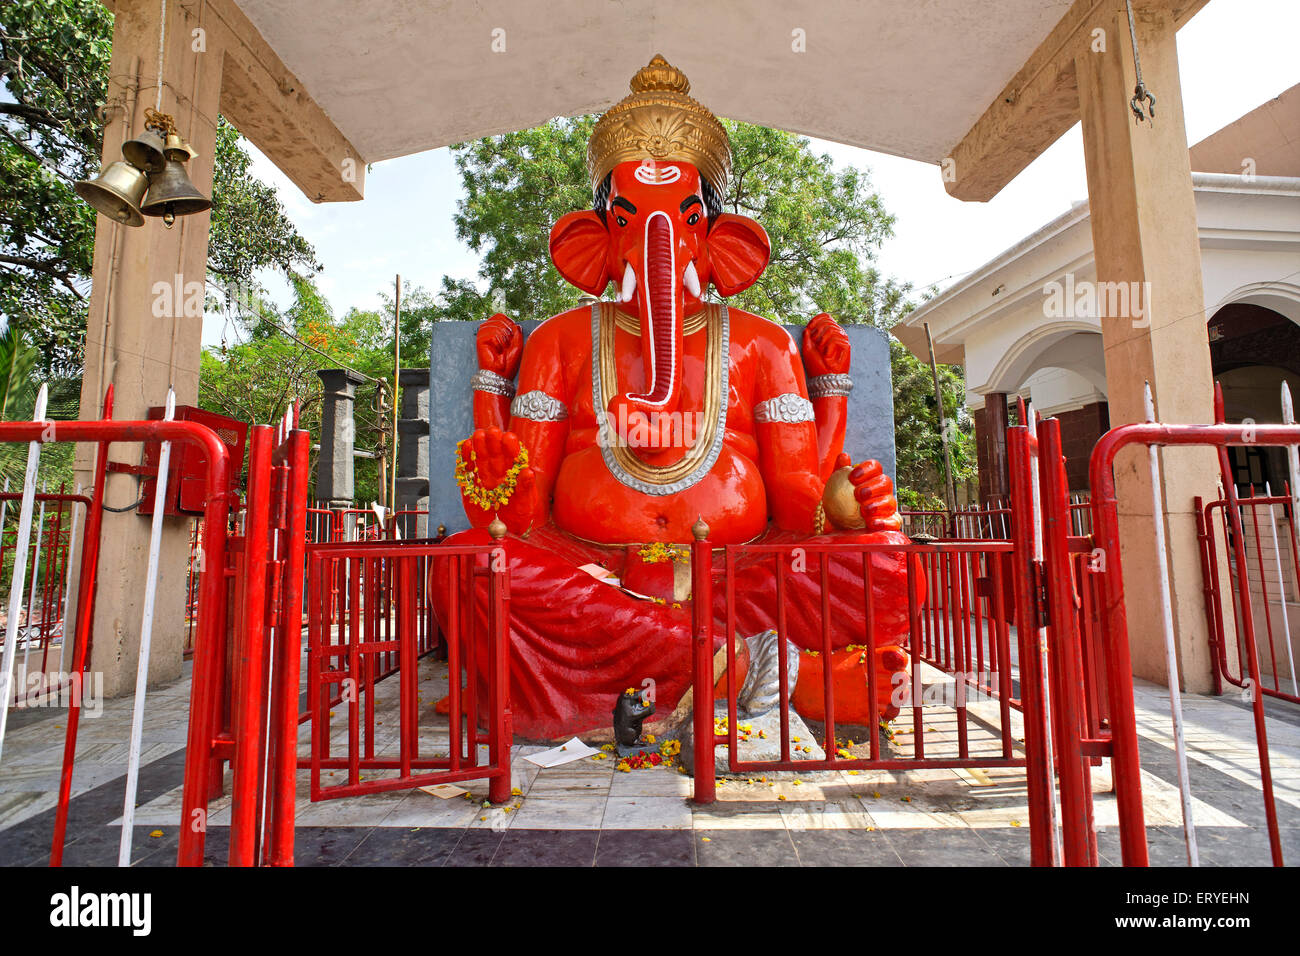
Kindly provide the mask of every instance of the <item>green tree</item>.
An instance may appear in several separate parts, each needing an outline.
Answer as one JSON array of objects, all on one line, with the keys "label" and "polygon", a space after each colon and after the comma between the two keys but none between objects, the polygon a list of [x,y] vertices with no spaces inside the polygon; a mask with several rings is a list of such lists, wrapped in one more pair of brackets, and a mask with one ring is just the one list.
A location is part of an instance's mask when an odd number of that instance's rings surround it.
[{"label": "green tree", "polygon": [[[75,0],[5,0],[0,10],[0,318],[23,329],[41,354],[39,374],[76,377],[80,371],[96,212],[74,195],[72,183],[98,174],[104,119],[116,106],[107,102],[113,17],[100,3]],[[312,248],[289,221],[272,188],[255,179],[236,130],[221,119],[216,138],[209,273],[219,286],[253,287],[257,269],[311,272],[320,269]]]},{"label": "green tree", "polygon": [[[366,453],[390,452],[390,414],[381,414],[378,381],[384,382],[384,407],[391,408],[388,389],[393,377],[392,312],[353,310],[338,319],[309,278],[293,279],[293,302],[282,312],[266,301],[253,301],[250,312],[237,316],[234,325],[243,340],[204,351],[200,373],[199,403],[202,408],[247,422],[274,422],[296,401],[299,407],[300,426],[320,435],[322,389],[318,369],[349,367],[372,380],[359,387],[354,419],[356,426],[355,448]],[[378,499],[378,466],[374,458],[361,457],[355,462],[356,500],[364,502]]]},{"label": "green tree", "polygon": [[[33,417],[40,386],[35,374],[40,358],[38,350],[29,343],[25,334],[16,326],[10,323],[0,334],[0,421],[16,421],[29,420]],[[57,489],[62,483],[72,489],[74,449],[69,444],[55,443],[44,446],[42,450],[41,478],[50,488]],[[60,378],[48,382],[46,412],[48,418],[70,418],[76,415],[80,395],[75,380]],[[7,482],[11,488],[21,487],[25,468],[28,446],[22,443],[0,443],[0,485]]]},{"label": "green tree", "polygon": [[[732,300],[736,305],[784,322],[804,323],[820,311],[832,312],[841,322],[875,324],[886,329],[899,314],[909,288],[882,278],[870,262],[880,243],[892,234],[893,217],[888,215],[863,169],[836,170],[830,156],[815,154],[804,137],[749,124],[725,121],[733,148],[733,172],[724,202],[726,209],[754,217],[765,226],[772,244],[771,264],[756,284]],[[550,264],[548,244],[550,226],[566,212],[591,206],[591,189],[584,156],[595,116],[572,119],[560,118],[539,127],[454,146],[453,153],[465,192],[454,219],[458,236],[483,257],[479,284],[444,278],[442,288],[443,318],[479,320],[498,309],[517,318],[544,318],[576,306],[579,294]]]},{"label": "green tree", "polygon": [[556,119],[542,126],[453,146],[452,153],[465,190],[454,218],[457,236],[483,258],[479,274],[486,292],[472,281],[442,279],[442,318],[478,321],[499,310],[518,318],[544,318],[576,306],[579,292],[560,276],[549,261],[549,229],[564,213],[591,206],[591,190],[585,167],[585,148],[596,117],[588,116],[575,119]]},{"label": "green tree", "polygon": [[[896,444],[898,499],[905,508],[940,509],[945,507],[943,450],[931,369],[897,340],[890,338],[890,349]],[[973,420],[966,410],[964,376],[962,367],[939,365],[940,383],[945,415],[951,424],[949,438],[954,479],[958,486],[975,475],[977,465]]]}]

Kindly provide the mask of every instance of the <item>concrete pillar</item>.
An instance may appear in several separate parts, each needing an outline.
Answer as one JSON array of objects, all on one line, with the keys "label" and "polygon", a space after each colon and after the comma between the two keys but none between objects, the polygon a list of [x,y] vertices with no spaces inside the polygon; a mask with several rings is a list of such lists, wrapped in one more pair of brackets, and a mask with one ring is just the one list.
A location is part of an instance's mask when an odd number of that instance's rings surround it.
[{"label": "concrete pillar", "polygon": [[[1167,10],[1137,9],[1137,39],[1144,82],[1157,99],[1154,122],[1137,122],[1128,105],[1136,82],[1124,3],[1108,0],[1099,21],[1109,37],[1105,52],[1080,53],[1076,65],[1098,283],[1137,283],[1146,314],[1109,315],[1101,318],[1111,427],[1143,420],[1143,383],[1150,381],[1160,422],[1207,423],[1212,421],[1212,374],[1204,310],[1199,241],[1179,78],[1174,23]],[[1173,614],[1182,683],[1188,691],[1205,692],[1211,688],[1211,662],[1191,501],[1196,494],[1213,500],[1218,470],[1214,453],[1207,449],[1168,449],[1161,453],[1164,515],[1153,515],[1146,450],[1130,448],[1115,463],[1130,641],[1134,674],[1166,684],[1162,618],[1152,587],[1160,559],[1153,542],[1154,520],[1163,521],[1168,542]]]},{"label": "concrete pillar", "polygon": [[[399,372],[401,395],[398,426],[399,441],[395,507],[397,511],[428,510],[429,483],[428,470],[430,369],[421,369],[404,369]],[[400,526],[403,537],[408,538],[429,536],[427,514],[415,518],[404,518]]]},{"label": "concrete pillar", "polygon": [[[158,219],[147,219],[141,228],[129,228],[97,215],[80,413],[83,420],[101,417],[103,394],[110,383],[115,386],[115,419],[144,419],[149,406],[163,406],[169,384],[175,388],[177,405],[197,404],[209,213],[179,217],[171,230]],[[130,693],[135,681],[150,530],[149,519],[133,512],[104,512],[90,668],[103,674],[106,694]],[[162,105],[199,155],[187,164],[187,175],[203,194],[211,195],[216,126],[224,55],[215,39],[205,4],[168,3]],[[160,4],[119,0],[116,10],[102,159],[106,163],[120,159],[120,145],[143,130],[145,109],[156,105]],[[190,518],[178,516],[164,522],[150,670],[151,682],[173,679],[181,675]],[[136,476],[109,472],[106,483],[106,503],[119,508],[139,498],[140,490]],[[78,448],[77,479],[87,488],[92,485],[93,446]],[[139,445],[116,445],[110,459],[132,464],[142,460]],[[206,28],[210,40],[202,52],[192,50],[193,30]]]},{"label": "concrete pillar", "polygon": [[322,369],[317,372],[323,385],[321,434],[315,493],[318,500],[327,501],[330,508],[346,508],[351,506],[355,496],[354,467],[355,424],[354,415],[356,387],[367,380],[360,375],[347,369]]}]

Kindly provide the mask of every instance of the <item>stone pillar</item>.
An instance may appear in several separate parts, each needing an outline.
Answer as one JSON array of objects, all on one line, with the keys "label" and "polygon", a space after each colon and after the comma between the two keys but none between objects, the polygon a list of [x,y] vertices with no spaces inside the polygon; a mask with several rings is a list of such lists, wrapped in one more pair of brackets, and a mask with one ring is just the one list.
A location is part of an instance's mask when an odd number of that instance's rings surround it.
[{"label": "stone pillar", "polygon": [[1008,409],[1007,394],[993,392],[984,395],[984,406],[975,414],[977,453],[981,503],[987,504],[991,499],[998,499],[1005,504],[1009,493],[1007,472],[1006,433],[1008,422]]},{"label": "stone pillar", "polygon": [[[399,442],[395,508],[399,511],[428,510],[429,478],[428,473],[430,369],[421,369],[404,369],[399,372],[399,383],[401,390],[400,417],[398,423]],[[429,533],[427,514],[416,518],[409,516],[400,521],[400,529],[404,538],[427,537]]]},{"label": "stone pillar", "polygon": [[[1178,71],[1174,21],[1167,10],[1137,6],[1136,31],[1144,82],[1157,99],[1154,122],[1137,122],[1128,106],[1136,81],[1124,4],[1109,1],[1098,21],[1110,38],[1105,52],[1083,52],[1075,58],[1099,294],[1114,282],[1139,291],[1144,310],[1101,318],[1111,426],[1144,420],[1143,382],[1151,382],[1158,421],[1173,423],[1212,422],[1212,375],[1204,308],[1199,239]],[[1218,469],[1214,452],[1208,449],[1166,449],[1160,453],[1164,514],[1154,516],[1145,448],[1126,449],[1115,465],[1130,643],[1135,676],[1167,683],[1161,611],[1151,589],[1163,556],[1154,549],[1154,521],[1163,521],[1168,544],[1173,616],[1182,682],[1187,691],[1206,692],[1211,688],[1211,664],[1192,502],[1195,495],[1215,498]]]},{"label": "stone pillar", "polygon": [[360,375],[347,369],[322,369],[317,372],[323,385],[321,433],[315,492],[317,499],[328,502],[328,507],[335,509],[350,507],[355,497],[354,474],[354,454],[355,432],[354,411],[356,387],[367,380]]},{"label": "stone pillar", "polygon": [[[115,419],[144,420],[148,407],[164,405],[169,384],[175,388],[177,405],[197,405],[209,222],[208,212],[178,218],[170,230],[156,217],[133,229],[97,215],[80,409],[81,419],[100,418],[106,387],[115,386]],[[130,693],[135,682],[151,521],[134,512],[104,512],[90,669],[103,674],[106,695]],[[210,197],[223,59],[210,10],[203,4],[168,3],[162,108],[199,154],[187,164],[187,174],[200,192]],[[116,7],[102,157],[105,164],[120,159],[120,146],[144,129],[144,109],[154,107],[159,83],[156,73],[161,11],[160,4],[121,0]],[[190,517],[164,519],[149,674],[151,682],[170,680],[181,675],[185,627],[184,613]],[[138,499],[141,490],[136,476],[109,472],[104,497],[110,506],[122,507]],[[76,475],[84,488],[92,487],[95,446],[81,445],[76,456]],[[140,445],[115,444],[110,459],[133,464],[142,460]],[[210,39],[204,51],[192,50],[192,32],[203,27]]]}]

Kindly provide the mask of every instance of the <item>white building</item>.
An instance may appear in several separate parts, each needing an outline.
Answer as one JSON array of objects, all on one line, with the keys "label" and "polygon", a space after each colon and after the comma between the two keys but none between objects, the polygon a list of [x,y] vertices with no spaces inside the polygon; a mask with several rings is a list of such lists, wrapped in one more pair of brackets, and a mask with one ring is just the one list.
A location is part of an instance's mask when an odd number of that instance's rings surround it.
[{"label": "white building", "polygon": [[[965,365],[968,404],[975,420],[979,454],[981,500],[1003,497],[1007,491],[1004,431],[1018,395],[1061,422],[1071,491],[1087,489],[1087,458],[1096,440],[1109,426],[1107,372],[1102,350],[1101,317],[1122,312],[1141,322],[1147,309],[1160,310],[1160,290],[1097,289],[1089,206],[1083,201],[911,313],[893,332],[915,355],[928,360],[924,324],[929,324],[939,362]],[[1223,384],[1228,421],[1280,422],[1280,384],[1285,378],[1300,399],[1300,86],[1296,86],[1190,148],[1199,232],[1206,321],[1215,378]],[[1238,482],[1279,488],[1286,473],[1282,449],[1234,450]]]}]

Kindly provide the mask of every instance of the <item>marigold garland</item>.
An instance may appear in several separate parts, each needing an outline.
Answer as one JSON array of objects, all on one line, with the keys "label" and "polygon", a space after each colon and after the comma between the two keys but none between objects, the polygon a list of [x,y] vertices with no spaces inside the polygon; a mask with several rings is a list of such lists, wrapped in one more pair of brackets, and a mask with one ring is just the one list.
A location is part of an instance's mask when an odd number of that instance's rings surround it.
[{"label": "marigold garland", "polygon": [[472,447],[468,449],[469,462],[466,460],[464,446],[468,443],[469,438],[458,443],[455,473],[456,480],[466,499],[485,511],[495,511],[508,503],[514,492],[520,472],[529,465],[527,450],[521,445],[516,459],[499,484],[489,489],[479,483],[477,469],[470,470],[469,463],[476,460],[476,455]]},{"label": "marigold garland", "polygon": [[[627,773],[637,770],[660,768],[682,770],[675,760],[681,752],[681,742],[677,739],[660,740],[658,752],[648,750],[632,754],[619,760],[615,767],[616,771]],[[653,734],[646,734],[646,744],[657,743]],[[606,745],[600,748],[604,751],[613,751],[613,745]],[[603,758],[606,754],[602,753],[591,758],[594,760]]]},{"label": "marigold garland", "polygon": [[649,564],[671,561],[678,563],[686,563],[689,559],[689,552],[687,548],[660,542],[653,542],[640,548],[638,553],[644,563]]}]

